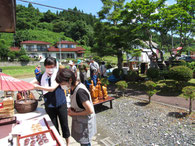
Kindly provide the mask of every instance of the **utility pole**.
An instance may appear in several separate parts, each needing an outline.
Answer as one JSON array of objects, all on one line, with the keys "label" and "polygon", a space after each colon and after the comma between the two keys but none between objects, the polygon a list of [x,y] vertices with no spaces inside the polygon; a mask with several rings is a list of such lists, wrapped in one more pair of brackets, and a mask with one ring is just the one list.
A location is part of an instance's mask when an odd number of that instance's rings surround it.
[{"label": "utility pole", "polygon": [[60,57],[59,61],[61,65],[61,39],[59,39],[59,47]]},{"label": "utility pole", "polygon": [[172,50],[173,48],[173,33],[171,31],[172,37]]}]

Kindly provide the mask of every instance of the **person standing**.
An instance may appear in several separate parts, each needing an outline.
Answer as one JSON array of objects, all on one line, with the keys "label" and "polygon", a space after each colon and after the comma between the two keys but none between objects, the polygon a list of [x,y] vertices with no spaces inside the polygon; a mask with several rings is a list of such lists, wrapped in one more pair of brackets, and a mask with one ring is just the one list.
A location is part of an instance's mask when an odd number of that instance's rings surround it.
[{"label": "person standing", "polygon": [[91,58],[90,65],[90,72],[91,78],[93,81],[95,87],[97,83],[97,79],[99,71],[99,64],[92,59]]},{"label": "person standing", "polygon": [[36,79],[37,78],[38,79],[41,74],[41,66],[39,65],[37,65],[34,71]]},{"label": "person standing", "polygon": [[70,65],[69,69],[74,73],[77,78],[77,68],[74,64],[74,62],[70,61],[68,64]]},{"label": "person standing", "polygon": [[105,62],[103,62],[105,61],[101,62],[100,69],[100,76],[104,78],[105,76],[106,78],[107,73],[106,75],[106,71]]},{"label": "person standing", "polygon": [[58,117],[61,127],[63,136],[66,140],[66,142],[67,146],[69,146],[69,140],[70,134],[68,124],[67,108],[67,104],[65,95],[64,91],[59,84],[55,81],[58,70],[56,59],[52,57],[47,57],[45,60],[44,65],[46,70],[44,74],[40,76],[39,77],[39,78],[34,80],[31,82],[34,86],[35,89],[43,90],[44,98],[45,111],[49,116],[52,122],[58,131],[59,133],[59,128]]},{"label": "person standing", "polygon": [[92,137],[96,134],[97,131],[96,126],[96,117],[95,112],[92,101],[91,96],[88,90],[85,85],[77,81],[75,76],[73,72],[68,69],[61,69],[58,73],[56,78],[56,82],[62,86],[60,87],[66,90],[71,90],[71,97],[70,95],[71,101],[71,108],[68,109],[68,115],[72,117],[72,123],[71,136],[82,146],[91,146]]},{"label": "person standing", "polygon": [[80,79],[81,83],[86,84],[87,76],[87,67],[83,64],[84,63],[80,60],[77,61],[78,68],[79,72],[78,70],[79,74],[78,72],[77,77],[78,79],[78,73],[79,75],[79,81]]}]

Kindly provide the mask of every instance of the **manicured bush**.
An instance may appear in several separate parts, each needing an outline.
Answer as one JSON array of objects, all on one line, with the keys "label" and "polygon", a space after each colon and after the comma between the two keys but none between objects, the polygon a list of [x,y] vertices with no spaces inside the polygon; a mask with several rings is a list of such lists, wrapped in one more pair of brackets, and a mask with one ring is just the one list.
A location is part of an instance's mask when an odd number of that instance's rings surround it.
[{"label": "manicured bush", "polygon": [[184,87],[182,91],[184,96],[187,98],[185,99],[189,99],[189,114],[191,114],[192,110],[192,102],[195,98],[195,87],[193,86],[186,86],[188,87]]},{"label": "manicured bush", "polygon": [[148,78],[153,80],[159,78],[160,73],[159,69],[155,68],[150,68],[148,69],[146,74]]},{"label": "manicured bush", "polygon": [[179,63],[180,66],[186,66],[186,64],[187,64],[185,60],[180,60]]},{"label": "manicured bush", "polygon": [[94,56],[93,58],[96,62],[100,63],[104,60],[99,56]]},{"label": "manicured bush", "polygon": [[117,68],[115,69],[114,69],[112,73],[115,77],[119,79],[120,78],[124,76],[124,73],[122,69],[121,70]]},{"label": "manicured bush", "polygon": [[186,63],[186,66],[190,68],[191,70],[192,68],[193,74],[194,79],[195,77],[195,61],[191,62]]},{"label": "manicured bush", "polygon": [[138,73],[135,71],[130,70],[129,72],[128,70],[126,77],[125,76],[126,81],[137,81],[139,77]]},{"label": "manicured bush", "polygon": [[156,95],[157,90],[155,89],[157,85],[155,82],[151,81],[147,81],[144,83],[146,92],[149,98],[149,103],[151,102],[151,98],[155,93]]},{"label": "manicured bush", "polygon": [[116,87],[123,92],[123,97],[124,95],[124,91],[128,86],[128,85],[126,81],[119,81],[114,85],[118,86]]},{"label": "manicured bush", "polygon": [[21,55],[19,58],[19,61],[25,61],[26,62],[30,61],[30,60],[29,56],[25,55]]},{"label": "manicured bush", "polygon": [[163,70],[161,71],[160,72],[160,77],[162,77],[164,79],[169,79],[169,70]]},{"label": "manicured bush", "polygon": [[183,82],[181,83],[188,82],[191,78],[192,80],[193,75],[193,71],[189,68],[185,66],[174,66],[176,67],[172,67],[169,72],[170,78],[179,82]]},{"label": "manicured bush", "polygon": [[101,83],[104,87],[105,86],[109,85],[109,82],[107,78],[101,78]]},{"label": "manicured bush", "polygon": [[112,68],[112,66],[110,62],[107,62],[105,66],[106,66],[106,69],[108,69]]}]

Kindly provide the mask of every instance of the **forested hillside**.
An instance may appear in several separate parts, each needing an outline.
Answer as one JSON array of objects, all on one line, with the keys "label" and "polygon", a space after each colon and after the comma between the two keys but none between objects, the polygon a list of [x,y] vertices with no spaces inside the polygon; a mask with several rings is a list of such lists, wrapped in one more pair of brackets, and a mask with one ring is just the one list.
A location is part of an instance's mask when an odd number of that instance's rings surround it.
[{"label": "forested hillside", "polygon": [[16,26],[16,33],[12,34],[0,33],[0,39],[1,39],[5,40],[5,44],[8,46],[12,46],[14,45],[19,46],[21,41],[30,40],[34,40],[47,41],[52,43],[53,45],[56,41],[63,40],[72,40],[77,42],[81,45],[90,46],[92,47],[94,44],[94,24],[97,20],[95,17],[90,14],[86,14],[79,10],[77,10],[76,6],[73,10],[69,9],[69,11],[62,11],[54,13],[52,13],[49,9],[47,12],[43,13],[38,10],[40,9],[35,9],[32,4],[30,4],[26,7],[21,5],[17,5],[16,10],[16,17],[17,21]]}]

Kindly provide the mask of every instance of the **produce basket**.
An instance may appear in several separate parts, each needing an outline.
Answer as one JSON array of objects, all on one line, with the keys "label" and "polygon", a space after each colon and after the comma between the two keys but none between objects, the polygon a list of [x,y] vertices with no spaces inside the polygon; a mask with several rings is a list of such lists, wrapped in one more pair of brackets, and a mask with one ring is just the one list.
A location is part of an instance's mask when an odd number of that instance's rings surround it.
[{"label": "produce basket", "polygon": [[33,94],[29,91],[21,91],[23,92],[19,92],[17,95],[17,101],[16,99],[14,106],[15,104],[15,108],[18,113],[26,113],[30,112],[35,111],[38,105],[38,101],[35,99]]}]

